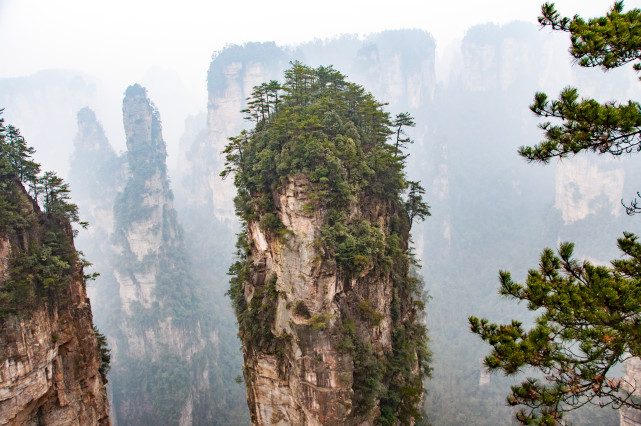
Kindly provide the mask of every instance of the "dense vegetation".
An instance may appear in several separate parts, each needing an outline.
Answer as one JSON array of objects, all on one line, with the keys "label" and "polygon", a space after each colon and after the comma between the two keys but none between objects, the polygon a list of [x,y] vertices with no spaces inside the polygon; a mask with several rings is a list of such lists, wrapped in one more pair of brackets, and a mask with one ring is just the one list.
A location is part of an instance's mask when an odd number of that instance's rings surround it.
[{"label": "dense vegetation", "polygon": [[[522,406],[515,417],[524,424],[558,424],[566,413],[587,404],[641,409],[639,399],[634,393],[639,389],[635,380],[629,381],[613,372],[617,365],[632,357],[641,356],[641,343],[639,332],[641,321],[641,245],[633,233],[625,233],[618,241],[625,258],[613,261],[611,267],[595,266],[587,261],[580,262],[572,258],[574,244],[562,243],[556,256],[550,248],[543,251],[538,270],[530,269],[525,286],[513,282],[509,272],[501,271],[501,295],[529,303],[527,308],[540,313],[533,328],[526,332],[518,320],[506,325],[491,324],[487,320],[470,317],[471,330],[492,346],[492,350],[483,363],[490,369],[512,374],[531,366],[544,374],[545,380],[531,378],[513,387],[507,401],[510,406]],[[576,88],[565,88],[557,101],[549,101],[545,93],[537,93],[531,110],[540,117],[559,120],[561,124],[541,123],[545,138],[539,145],[521,147],[518,153],[529,161],[547,162],[556,157],[563,158],[586,150],[616,156],[640,151],[641,107],[637,102],[629,101],[625,106],[610,102],[602,104],[593,99],[580,99]],[[623,14],[623,2],[617,2],[606,16],[585,21],[582,17],[562,18],[551,3],[542,6],[541,26],[570,33],[572,45],[570,52],[582,67],[600,67],[607,70],[635,61],[634,70],[641,70],[641,10],[636,9]],[[625,208],[630,215],[641,212],[637,199]]]},{"label": "dense vegetation", "polygon": [[[11,244],[10,277],[0,290],[0,316],[4,316],[8,313],[16,313],[34,306],[68,286],[77,274],[76,266],[81,257],[74,247],[69,221],[79,222],[76,206],[69,202],[69,189],[67,184],[52,172],[41,173],[39,164],[32,160],[35,150],[28,146],[18,129],[11,125],[4,127],[4,119],[0,118],[0,232],[8,237]],[[37,214],[41,205],[44,215]],[[28,194],[24,189],[25,185],[28,189]]]},{"label": "dense vegetation", "polygon": [[[321,235],[314,243],[320,256],[335,266],[341,278],[347,282],[364,271],[375,270],[373,280],[393,281],[394,293],[392,308],[392,353],[383,356],[374,350],[359,328],[370,329],[381,322],[381,314],[373,310],[368,301],[361,301],[354,311],[342,312],[338,334],[343,336],[339,347],[354,356],[354,413],[363,415],[375,407],[375,401],[380,400],[380,423],[408,422],[419,415],[417,409],[423,390],[423,380],[430,372],[426,330],[416,313],[424,308],[422,282],[409,274],[411,256],[408,251],[409,230],[413,221],[429,216],[429,208],[422,198],[424,191],[418,182],[407,181],[403,171],[406,157],[401,150],[412,141],[404,135],[405,128],[415,126],[412,117],[408,113],[400,114],[392,121],[379,102],[360,86],[346,81],[343,75],[331,67],[311,68],[295,61],[285,73],[284,84],[272,80],[255,87],[244,114],[256,127],[231,138],[225,150],[226,162],[222,177],[233,174],[238,193],[235,201],[237,212],[245,224],[256,221],[262,230],[278,238],[286,238],[290,232],[281,222],[274,201],[275,195],[290,179],[302,178],[308,185],[309,202],[302,209],[308,214],[319,213],[323,220]],[[246,348],[255,347],[278,354],[288,336],[275,336],[272,331],[277,297],[275,276],[256,290],[248,307],[243,290],[251,275],[251,250],[245,233],[240,233],[238,247],[239,260],[230,269],[232,277],[229,292],[238,320],[241,337]],[[349,214],[351,208],[359,203],[363,212],[376,203],[384,204],[389,214],[389,230],[368,217]],[[295,314],[308,318],[314,331],[324,329],[329,318],[322,314],[311,316],[306,306],[299,302],[291,307]],[[402,195],[410,190],[406,201]]]},{"label": "dense vegetation", "polygon": [[[225,152],[227,160],[222,177],[233,173],[238,192],[235,202],[239,216],[246,222],[258,219],[262,228],[278,234],[284,230],[275,212],[273,195],[290,176],[303,175],[309,177],[311,198],[306,210],[329,209],[328,219],[323,231],[323,245],[335,256],[339,268],[349,273],[359,272],[375,259],[384,257],[382,236],[377,228],[365,220],[347,221],[347,206],[362,199],[378,199],[386,202],[402,204],[401,195],[410,186],[410,197],[406,204],[408,218],[429,216],[429,209],[420,196],[424,191],[417,182],[408,182],[402,173],[405,157],[398,149],[409,142],[409,138],[402,138],[403,127],[414,125],[411,119],[396,117],[394,131],[388,114],[380,108],[384,105],[378,102],[360,86],[346,82],[343,75],[331,67],[310,68],[296,62],[285,73],[286,80],[282,86],[274,81],[257,86],[248,102],[249,108],[244,111],[247,119],[256,123],[255,129],[231,138]],[[396,133],[394,144],[388,143],[388,135]],[[398,234],[407,230],[395,229]]]},{"label": "dense vegetation", "polygon": [[[0,116],[0,234],[9,242],[8,274],[0,284],[0,320],[10,314],[19,315],[28,315],[30,311],[43,303],[65,304],[69,300],[67,291],[73,280],[86,280],[94,278],[97,274],[82,276],[82,267],[90,265],[75,248],[73,240],[74,233],[69,222],[75,222],[86,228],[86,223],[79,220],[77,206],[70,202],[70,192],[68,184],[51,172],[40,173],[40,165],[31,158],[36,151],[27,144],[17,128],[11,125],[5,126],[4,119]],[[109,369],[110,353],[106,339],[94,328],[101,359],[100,372],[104,380]]]}]

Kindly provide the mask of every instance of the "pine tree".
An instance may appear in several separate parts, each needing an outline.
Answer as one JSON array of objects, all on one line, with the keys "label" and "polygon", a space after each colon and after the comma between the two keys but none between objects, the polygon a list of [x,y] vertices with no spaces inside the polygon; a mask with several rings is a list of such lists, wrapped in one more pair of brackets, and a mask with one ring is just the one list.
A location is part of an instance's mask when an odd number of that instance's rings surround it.
[{"label": "pine tree", "polygon": [[408,213],[410,220],[410,230],[415,218],[422,220],[431,215],[429,205],[423,201],[423,195],[425,194],[425,190],[418,181],[408,181],[408,197],[405,203],[406,210]]},{"label": "pine tree", "polygon": [[[624,232],[624,237],[618,240],[625,259],[613,261],[610,267],[596,266],[586,261],[580,262],[572,258],[573,243],[562,243],[557,254],[548,248],[542,252],[539,268],[530,270],[525,285],[515,283],[508,272],[500,271],[500,295],[527,302],[528,309],[540,313],[532,330],[525,331],[519,321],[501,325],[491,324],[485,319],[469,318],[471,330],[493,347],[483,364],[491,371],[501,371],[509,375],[532,367],[542,373],[543,379],[529,378],[519,385],[513,386],[507,401],[509,405],[522,407],[515,417],[524,424],[557,424],[562,422],[564,413],[589,403],[603,406],[641,408],[641,399],[635,393],[641,385],[617,376],[613,368],[629,358],[641,356],[641,245],[634,234]],[[641,107],[636,101],[600,103],[593,99],[580,99],[577,88],[568,87],[562,91],[558,100],[549,101],[546,94],[537,92],[531,110],[540,117],[558,122],[545,121],[539,125],[544,132],[544,140],[536,146],[519,148],[519,154],[529,161],[547,163],[554,157],[563,158],[586,150],[614,156],[641,151]],[[571,43],[570,53],[582,67],[600,67],[605,71],[634,61],[634,70],[641,71],[641,10],[635,9],[623,14],[623,2],[616,2],[607,15],[587,21],[577,15],[571,19],[560,16],[551,3],[544,4],[539,22],[545,27],[570,33]],[[626,207],[630,215],[641,211],[636,200]]]},{"label": "pine tree", "polygon": [[405,148],[409,144],[414,142],[408,137],[401,137],[406,135],[402,127],[415,127],[414,118],[408,113],[398,113],[395,117],[393,124],[396,130],[395,155],[399,155],[399,148]]},{"label": "pine tree", "polygon": [[[617,156],[641,151],[641,107],[638,102],[631,100],[624,103],[611,102],[601,103],[593,99],[580,98],[578,90],[572,87],[565,87],[557,100],[549,100],[547,94],[540,92],[536,94],[531,110],[542,118],[560,120],[559,125],[546,120],[538,126],[544,131],[544,141],[533,147],[519,147],[519,154],[529,161],[547,163],[554,157],[563,158],[584,151],[589,151]],[[635,9],[623,14],[623,1],[618,1],[605,16],[586,21],[577,15],[572,19],[560,16],[553,4],[546,3],[542,7],[542,16],[538,18],[542,26],[570,33],[571,43],[570,53],[582,67],[600,67],[605,71],[633,62],[634,71],[641,71],[641,10]],[[641,212],[641,207],[636,199],[626,208],[629,214]]]}]

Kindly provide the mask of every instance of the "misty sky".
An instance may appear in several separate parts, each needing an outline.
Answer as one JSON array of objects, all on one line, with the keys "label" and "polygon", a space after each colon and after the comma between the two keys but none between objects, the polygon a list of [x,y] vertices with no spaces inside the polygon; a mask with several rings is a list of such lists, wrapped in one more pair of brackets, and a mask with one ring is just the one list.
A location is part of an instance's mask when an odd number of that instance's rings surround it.
[{"label": "misty sky", "polygon": [[[230,43],[253,41],[275,41],[280,44],[294,44],[318,38],[325,38],[344,33],[356,33],[362,35],[387,29],[422,28],[435,35],[440,51],[452,41],[463,36],[466,29],[475,24],[487,22],[504,23],[513,20],[536,22],[542,0],[489,0],[439,1],[427,0],[363,1],[327,0],[316,2],[303,2],[299,0],[265,1],[139,0],[113,0],[107,1],[85,0],[0,0],[0,35],[3,42],[3,59],[0,63],[0,78],[31,74],[40,69],[61,68],[76,68],[101,77],[105,75],[128,82],[139,78],[151,67],[175,69],[185,81],[204,81],[206,69],[212,53]],[[557,7],[563,14],[592,16],[604,13],[612,4],[612,0],[558,0]],[[641,0],[626,1],[627,8],[641,6]]]},{"label": "misty sky", "polygon": [[[476,24],[490,22],[501,24],[516,20],[535,23],[543,0],[482,0],[445,1],[423,0],[367,1],[331,0],[304,2],[297,0],[247,0],[243,1],[167,0],[0,0],[0,31],[3,58],[0,62],[0,78],[27,76],[44,69],[76,69],[99,81],[105,94],[102,105],[89,105],[97,111],[112,144],[120,150],[125,146],[120,114],[122,94],[128,85],[139,82],[147,87],[163,118],[164,136],[169,145],[170,161],[177,149],[177,141],[183,131],[185,116],[206,109],[206,73],[213,53],[228,44],[252,41],[275,41],[283,46],[345,34],[365,35],[389,29],[418,28],[428,31],[435,37],[441,64],[446,64],[454,42],[464,36],[466,30]],[[602,15],[612,6],[613,0],[557,0],[557,9],[564,15],[580,14],[586,17]],[[641,0],[627,0],[626,9],[641,7]],[[32,134],[27,124],[15,121],[27,137]],[[29,141],[38,149],[40,142],[35,136]],[[4,116],[12,122],[10,105]],[[441,74],[449,73],[446,65]],[[75,129],[74,119],[68,125]]]}]

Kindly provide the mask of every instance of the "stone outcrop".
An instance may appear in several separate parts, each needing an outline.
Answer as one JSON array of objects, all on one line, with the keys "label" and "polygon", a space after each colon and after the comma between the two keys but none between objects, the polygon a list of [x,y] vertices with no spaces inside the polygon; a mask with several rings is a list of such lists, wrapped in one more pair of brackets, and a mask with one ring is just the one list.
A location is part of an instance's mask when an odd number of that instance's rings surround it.
[{"label": "stone outcrop", "polygon": [[[244,345],[245,366],[244,370],[249,405],[253,423],[257,425],[342,425],[373,424],[380,415],[380,397],[368,394],[363,383],[376,374],[377,362],[389,359],[393,351],[392,333],[399,321],[414,322],[416,313],[408,296],[399,302],[393,280],[374,267],[369,267],[357,276],[348,277],[337,269],[335,259],[326,255],[318,243],[327,210],[308,213],[304,207],[310,201],[309,182],[306,177],[290,178],[286,186],[274,196],[280,220],[291,233],[281,239],[261,229],[257,221],[249,222],[248,229],[251,265],[251,277],[244,289],[246,304],[256,309],[255,297],[262,298],[263,310],[266,303],[271,305],[273,321],[266,324],[275,337],[270,343],[251,341],[246,338],[249,331],[241,329]],[[385,235],[389,234],[392,213],[387,203],[361,200],[359,204],[352,204],[349,220],[360,218],[379,224]],[[371,357],[351,348],[351,345],[370,345]],[[375,386],[389,387],[389,378],[379,377]],[[400,318],[392,314],[393,305],[400,306]]]},{"label": "stone outcrop", "polygon": [[[72,267],[66,285],[43,298],[37,305],[26,307],[0,318],[0,424],[21,425],[109,425],[107,396],[103,378],[100,372],[102,362],[100,350],[94,330],[90,303],[86,293],[82,268],[77,261]],[[41,235],[46,231],[37,226],[22,232],[0,232],[0,290],[11,280],[16,279],[10,266],[16,253],[25,252],[40,244]],[[23,209],[29,219],[36,219],[33,223],[46,221],[21,187]],[[71,227],[62,223],[66,236],[71,240]]]},{"label": "stone outcrop", "polygon": [[[325,67],[314,69],[295,61],[285,73],[284,91],[295,95],[284,97],[283,106],[263,105],[268,112],[252,131],[231,139],[227,149],[227,170],[235,169],[236,209],[246,228],[237,241],[239,260],[231,266],[230,296],[237,316],[244,357],[244,373],[251,419],[255,425],[295,425],[415,424],[423,393],[423,380],[430,370],[425,327],[420,316],[424,306],[421,281],[410,273],[409,233],[413,219],[427,215],[429,209],[420,196],[403,201],[404,189],[417,184],[405,180],[403,159],[386,137],[387,115],[370,94],[356,95],[365,91],[361,86],[346,81],[341,73]],[[326,75],[333,75],[325,87]],[[274,100],[281,95],[272,91]]]},{"label": "stone outcrop", "polygon": [[[641,386],[641,359],[634,357],[626,361],[624,365],[625,373],[625,380],[637,388],[636,394],[641,394],[640,388]],[[641,425],[641,410],[623,407],[619,410],[620,418],[620,426],[637,426]]]},{"label": "stone outcrop", "polygon": [[600,209],[608,211],[615,217],[620,215],[623,210],[621,204],[625,180],[625,170],[617,167],[616,160],[611,160],[610,164],[603,164],[584,157],[578,157],[566,162],[560,162],[557,166],[555,181],[555,206],[560,212],[565,224],[579,221],[595,213]]},{"label": "stone outcrop", "polygon": [[[278,294],[273,328],[275,333],[291,341],[283,353],[268,354],[251,346],[245,348],[245,372],[249,404],[254,424],[331,425],[345,424],[351,411],[353,364],[350,354],[341,354],[336,348],[338,342],[336,333],[330,332],[340,316],[341,304],[346,296],[335,271],[326,261],[319,260],[313,241],[320,236],[320,224],[324,223],[322,217],[303,213],[302,207],[309,199],[306,189],[307,183],[305,179],[291,181],[277,197],[281,222],[294,233],[284,244],[262,231],[256,221],[248,225],[254,269],[251,283],[245,289],[247,301],[250,305],[256,289],[266,285],[266,279],[276,277],[275,290]],[[323,327],[316,328],[311,325],[312,319],[320,317],[327,322]],[[390,303],[389,294],[376,299],[381,305],[376,308],[383,310],[385,303]],[[296,314],[296,306],[304,306],[309,313]],[[382,346],[389,346],[389,329],[383,339]]]},{"label": "stone outcrop", "polygon": [[80,231],[76,239],[76,244],[93,264],[93,270],[99,271],[101,277],[93,284],[88,286],[88,294],[93,303],[94,318],[100,329],[108,327],[110,314],[108,310],[109,303],[115,296],[118,290],[110,261],[114,258],[114,247],[109,242],[114,230],[114,203],[118,193],[123,190],[127,177],[126,156],[117,155],[107,139],[103,127],[92,110],[86,106],[77,112],[78,131],[74,140],[74,150],[70,164],[70,182],[81,217],[90,223],[89,228]]},{"label": "stone outcrop", "polygon": [[192,186],[192,192],[197,195],[193,201],[201,204],[211,200],[216,218],[232,223],[234,219],[233,199],[234,195],[233,183],[229,180],[221,182],[219,174],[222,169],[222,152],[229,136],[237,133],[244,125],[238,112],[245,107],[247,97],[251,96],[252,88],[262,82],[276,77],[285,67],[289,59],[285,51],[272,42],[267,43],[249,43],[244,46],[230,46],[215,56],[208,71],[208,101],[207,124],[210,136],[197,147],[197,151],[190,158],[192,172],[196,181]]},{"label": "stone outcrop", "polygon": [[146,89],[138,85],[128,87],[123,103],[123,120],[127,142],[128,179],[124,189],[117,195],[114,210],[114,231],[112,239],[116,253],[111,265],[118,290],[111,302],[111,326],[104,329],[113,339],[112,384],[115,419],[122,424],[174,424],[187,425],[207,421],[212,415],[215,404],[208,401],[211,397],[208,370],[213,367],[218,336],[209,323],[203,326],[206,317],[198,286],[191,274],[182,231],[174,208],[165,161],[167,148],[163,139],[159,113],[147,96]]}]

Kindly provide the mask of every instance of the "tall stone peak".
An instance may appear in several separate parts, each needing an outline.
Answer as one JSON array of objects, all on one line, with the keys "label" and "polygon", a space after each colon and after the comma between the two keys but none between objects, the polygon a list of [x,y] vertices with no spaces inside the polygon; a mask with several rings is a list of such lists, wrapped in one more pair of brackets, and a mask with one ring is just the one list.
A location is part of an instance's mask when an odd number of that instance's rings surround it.
[{"label": "tall stone peak", "polygon": [[102,124],[98,120],[94,111],[88,107],[84,107],[78,111],[77,115],[78,131],[74,143],[74,149],[79,151],[90,152],[94,152],[111,157],[115,157],[115,152],[109,143],[104,131]]},{"label": "tall stone peak", "polygon": [[[146,267],[125,267],[121,264],[118,268],[121,275],[121,296],[125,296],[125,307],[132,301],[139,301],[146,307],[160,299],[151,291],[155,288],[157,268],[166,254],[166,246],[183,246],[180,228],[173,205],[173,199],[166,170],[166,147],[163,139],[159,113],[147,96],[146,89],[135,83],[127,89],[123,104],[123,120],[126,137],[129,177],[126,185],[116,201],[116,232],[118,244],[127,255],[131,255],[134,262],[145,263]],[[125,274],[132,279],[132,283],[142,287],[135,291],[136,296],[122,287]],[[143,275],[149,275],[144,279],[140,280]],[[144,286],[150,286],[145,291]]]},{"label": "tall stone peak", "polygon": [[200,294],[200,284],[193,277],[181,226],[173,202],[173,197],[166,169],[166,150],[159,113],[142,86],[135,84],[126,90],[123,102],[123,122],[126,136],[128,176],[126,184],[117,196],[114,205],[114,229],[112,237],[116,253],[111,265],[118,290],[109,316],[116,319],[106,331],[114,336],[114,358],[112,371],[113,407],[117,421],[126,424],[180,424],[207,423],[216,404],[211,402],[209,369],[213,368],[217,336],[211,330]]},{"label": "tall stone peak", "polygon": [[271,84],[267,98],[284,101],[249,104],[259,112],[255,128],[228,139],[225,176],[234,172],[237,189],[236,210],[246,229],[238,237],[238,260],[230,269],[230,296],[236,312],[243,349],[248,404],[254,425],[288,424],[307,425],[415,424],[423,393],[423,378],[429,374],[429,351],[426,345],[426,330],[420,317],[424,306],[421,281],[410,274],[409,232],[416,212],[403,199],[404,189],[412,183],[405,181],[404,158],[387,138],[389,119],[376,100],[360,86],[346,81],[333,67],[310,68],[296,61],[285,73],[284,84]]},{"label": "tall stone peak", "polygon": [[[107,138],[103,127],[97,118],[95,113],[90,107],[84,107],[77,112],[77,131],[74,141],[74,150],[71,157],[70,166],[70,179],[75,195],[85,199],[90,199],[104,205],[106,201],[112,202],[117,188],[122,186],[124,179],[124,158],[118,157]],[[95,209],[95,203],[93,202],[81,210],[90,215],[89,219],[91,223],[95,223],[96,218],[91,211]],[[97,198],[95,192],[96,188],[100,188],[101,195]],[[104,223],[96,223],[97,226],[104,226]]]},{"label": "tall stone peak", "polygon": [[127,153],[130,169],[133,174],[142,173],[153,173],[153,168],[162,174],[166,174],[166,145],[162,136],[162,128],[159,111],[147,96],[147,90],[139,84],[135,84],[127,88],[123,102],[123,121],[126,138]]}]

